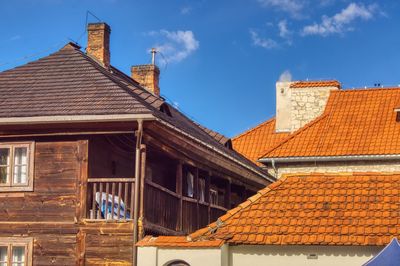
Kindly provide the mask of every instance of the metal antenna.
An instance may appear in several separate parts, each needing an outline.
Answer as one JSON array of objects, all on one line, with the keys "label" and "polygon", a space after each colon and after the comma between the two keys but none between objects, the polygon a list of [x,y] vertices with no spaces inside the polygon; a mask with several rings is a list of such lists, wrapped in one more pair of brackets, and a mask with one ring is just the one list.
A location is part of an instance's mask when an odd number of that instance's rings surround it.
[{"label": "metal antenna", "polygon": [[157,52],[155,48],[153,48],[151,49],[152,59],[152,65],[155,65],[155,57]]}]

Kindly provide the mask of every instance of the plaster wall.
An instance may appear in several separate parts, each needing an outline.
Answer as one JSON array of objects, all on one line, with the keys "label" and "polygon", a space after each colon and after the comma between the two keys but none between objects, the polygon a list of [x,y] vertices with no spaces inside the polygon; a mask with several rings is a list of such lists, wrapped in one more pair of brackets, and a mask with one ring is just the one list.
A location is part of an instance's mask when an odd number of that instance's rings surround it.
[{"label": "plaster wall", "polygon": [[384,247],[370,246],[286,246],[263,245],[229,246],[225,245],[223,247],[214,249],[184,249],[143,247],[139,248],[138,266],[165,266],[174,261],[179,260],[183,260],[191,266],[248,266],[281,266],[291,266],[335,266],[339,265],[344,266],[362,265],[379,252]]},{"label": "plaster wall", "polygon": [[358,266],[362,265],[380,251],[384,247],[368,246],[363,247],[355,246],[277,246],[264,246],[233,246],[229,248],[230,266],[242,266],[246,265],[257,266],[283,266],[281,265],[290,266],[320,266],[338,266]]},{"label": "plaster wall", "polygon": [[356,161],[326,162],[316,162],[281,164],[276,165],[276,172],[272,167],[268,167],[268,172],[275,177],[280,178],[285,174],[306,173],[340,173],[363,172],[375,172],[379,173],[386,172],[400,172],[400,160],[387,160],[385,161]]},{"label": "plaster wall", "polygon": [[227,245],[220,248],[214,248],[210,249],[204,248],[195,249],[175,248],[166,248],[144,247],[138,247],[138,266],[166,266],[170,263],[174,261],[181,260],[187,263],[191,266],[228,266],[229,257],[227,253],[228,249]]}]

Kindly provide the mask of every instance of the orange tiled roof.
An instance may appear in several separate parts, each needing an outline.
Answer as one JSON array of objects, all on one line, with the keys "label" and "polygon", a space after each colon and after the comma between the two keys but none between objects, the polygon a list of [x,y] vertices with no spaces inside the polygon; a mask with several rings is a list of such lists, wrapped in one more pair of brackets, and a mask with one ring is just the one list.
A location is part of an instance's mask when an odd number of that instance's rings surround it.
[{"label": "orange tiled roof", "polygon": [[277,145],[264,153],[263,158],[299,157],[322,156],[378,155],[385,155],[400,154],[400,122],[396,121],[396,114],[394,110],[400,103],[400,88],[387,88],[385,89],[372,89],[358,90],[332,91],[325,109],[324,113],[318,118],[289,136]]},{"label": "orange tiled roof", "polygon": [[341,83],[335,80],[323,80],[321,81],[299,81],[295,82],[290,85],[291,88],[297,88],[322,87],[336,87],[341,88]]},{"label": "orange tiled roof", "polygon": [[261,165],[257,160],[269,149],[275,146],[289,135],[289,133],[275,133],[275,118],[272,118],[249,130],[239,135],[232,139],[233,149],[240,153],[247,158],[251,160],[259,165]]},{"label": "orange tiled roof", "polygon": [[190,235],[186,238],[182,237],[175,243],[173,237],[169,243],[170,246],[192,247],[192,243],[204,241],[223,241],[230,244],[241,245],[387,245],[392,238],[400,236],[400,174],[364,173],[343,173],[341,174],[322,174],[294,175],[286,176],[262,190],[237,207],[229,211],[216,222]]}]

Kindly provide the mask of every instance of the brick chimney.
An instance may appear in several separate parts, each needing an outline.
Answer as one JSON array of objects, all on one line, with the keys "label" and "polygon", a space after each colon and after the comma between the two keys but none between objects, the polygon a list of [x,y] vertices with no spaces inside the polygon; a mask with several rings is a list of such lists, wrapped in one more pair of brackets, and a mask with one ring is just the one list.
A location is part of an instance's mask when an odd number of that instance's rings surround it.
[{"label": "brick chimney", "polygon": [[341,84],[335,80],[327,80],[325,81],[296,81],[292,82],[278,81],[276,84],[276,132],[293,132],[315,119],[323,113],[331,91],[341,89]]},{"label": "brick chimney", "polygon": [[142,65],[132,66],[131,71],[131,77],[136,81],[142,86],[155,95],[160,96],[159,79],[160,71],[158,67],[154,64],[148,64],[146,65]]},{"label": "brick chimney", "polygon": [[110,36],[111,30],[109,25],[105,23],[89,23],[87,28],[88,32],[88,41],[86,50],[87,54],[93,58],[105,67],[108,68],[110,65]]}]

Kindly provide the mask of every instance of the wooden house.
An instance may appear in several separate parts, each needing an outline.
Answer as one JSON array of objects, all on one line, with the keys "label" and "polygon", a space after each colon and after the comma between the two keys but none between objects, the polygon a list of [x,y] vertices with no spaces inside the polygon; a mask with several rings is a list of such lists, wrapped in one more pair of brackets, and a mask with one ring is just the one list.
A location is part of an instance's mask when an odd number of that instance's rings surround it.
[{"label": "wooden house", "polygon": [[111,29],[104,22],[88,25],[88,44],[85,54],[77,44],[69,43],[57,52],[25,65],[0,73],[0,265],[130,265],[136,260],[134,243],[145,235],[183,235],[203,227],[254,193],[274,180],[254,164],[234,151],[229,139],[192,121],[160,97],[158,82],[159,69],[154,65],[132,66],[132,78],[110,65],[109,37]]}]

